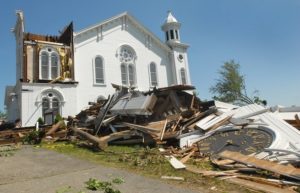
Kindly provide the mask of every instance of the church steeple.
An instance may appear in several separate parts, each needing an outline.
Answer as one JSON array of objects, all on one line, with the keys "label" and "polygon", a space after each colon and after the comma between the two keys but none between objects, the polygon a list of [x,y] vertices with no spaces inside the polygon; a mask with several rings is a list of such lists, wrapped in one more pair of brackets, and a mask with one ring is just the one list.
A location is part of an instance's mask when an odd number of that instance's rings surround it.
[{"label": "church steeple", "polygon": [[179,30],[181,26],[181,23],[178,22],[176,18],[172,15],[171,11],[168,11],[168,15],[164,23],[161,28],[165,33],[166,35],[165,34],[166,39],[166,43],[172,42],[176,42],[180,43],[180,37]]}]

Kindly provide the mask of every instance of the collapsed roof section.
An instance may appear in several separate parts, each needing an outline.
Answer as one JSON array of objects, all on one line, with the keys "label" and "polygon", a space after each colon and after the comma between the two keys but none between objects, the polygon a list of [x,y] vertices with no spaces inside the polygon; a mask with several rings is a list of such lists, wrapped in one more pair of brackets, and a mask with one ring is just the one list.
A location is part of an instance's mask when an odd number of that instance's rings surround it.
[{"label": "collapsed roof section", "polygon": [[63,30],[60,35],[45,35],[29,33],[24,32],[24,41],[42,41],[47,42],[60,43],[69,46],[71,46],[73,42],[73,22],[72,22],[66,26]]}]

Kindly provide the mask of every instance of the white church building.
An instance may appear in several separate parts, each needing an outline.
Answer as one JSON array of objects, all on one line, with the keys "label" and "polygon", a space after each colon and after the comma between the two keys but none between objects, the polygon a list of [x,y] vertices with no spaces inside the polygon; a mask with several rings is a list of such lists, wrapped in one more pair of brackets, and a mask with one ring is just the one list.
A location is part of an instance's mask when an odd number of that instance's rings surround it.
[{"label": "white church building", "polygon": [[88,102],[95,102],[100,95],[107,96],[115,92],[110,83],[132,87],[142,91],[157,87],[164,87],[181,84],[191,84],[189,69],[187,50],[189,46],[180,42],[180,29],[181,25],[170,11],[161,28],[165,36],[165,41],[161,40],[130,14],[125,12],[99,23],[76,32],[73,31],[73,22],[69,25],[57,36],[40,35],[25,32],[23,11],[16,11],[17,19],[13,32],[16,38],[16,85],[6,87],[5,102],[9,122],[19,120],[22,126],[33,126],[39,118],[52,117],[52,121],[46,120],[50,125],[57,113],[64,117],[75,115],[88,106]]}]

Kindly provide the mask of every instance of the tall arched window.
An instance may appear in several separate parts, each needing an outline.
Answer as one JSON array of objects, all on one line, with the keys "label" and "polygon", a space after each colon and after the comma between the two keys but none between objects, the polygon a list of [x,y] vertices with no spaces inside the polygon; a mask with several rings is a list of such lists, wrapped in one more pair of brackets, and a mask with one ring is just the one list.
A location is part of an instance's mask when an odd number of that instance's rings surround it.
[{"label": "tall arched window", "polygon": [[131,86],[135,86],[136,84],[136,71],[135,62],[136,56],[135,52],[130,46],[124,45],[123,46],[122,45],[118,51],[119,53],[119,59],[121,63],[121,80],[123,85]]},{"label": "tall arched window", "polygon": [[59,74],[58,73],[59,71],[58,66],[59,68],[58,64],[59,60],[58,58],[58,54],[54,52],[52,53],[51,54],[51,79],[53,79],[57,78]]},{"label": "tall arched window", "polygon": [[131,64],[129,65],[128,66],[128,74],[129,84],[130,86],[135,85],[135,72],[134,68],[132,64]]},{"label": "tall arched window", "polygon": [[47,79],[49,74],[49,64],[48,53],[46,52],[42,52],[41,55],[41,79]]},{"label": "tall arched window", "polygon": [[59,104],[59,100],[57,98],[53,98],[52,101],[52,106],[53,114],[55,115],[59,114],[60,105]]},{"label": "tall arched window", "polygon": [[43,117],[46,124],[53,124],[55,119],[56,115],[60,114],[61,116],[61,104],[63,99],[60,94],[56,91],[52,90],[48,90],[42,93],[41,93],[42,111],[42,117]]},{"label": "tall arched window", "polygon": [[46,98],[46,97],[42,99],[42,114],[44,115],[47,109],[48,111],[49,107],[50,109],[49,98]]},{"label": "tall arched window", "polygon": [[128,85],[128,77],[127,79],[128,75],[127,72],[127,68],[126,64],[122,63],[121,66],[121,77],[122,85]]},{"label": "tall arched window", "polygon": [[57,78],[60,74],[60,64],[59,55],[57,51],[53,48],[49,47],[45,47],[47,48],[43,48],[40,52],[39,59],[40,72],[39,74],[40,79],[47,80],[49,80]]},{"label": "tall arched window", "polygon": [[104,65],[102,57],[98,56],[95,58],[94,65],[94,82],[97,84],[103,84],[105,83],[104,70]]},{"label": "tall arched window", "polygon": [[150,85],[153,87],[158,85],[157,76],[156,64],[152,62],[151,64],[150,62],[150,68],[149,66],[150,70],[149,68],[150,74]]},{"label": "tall arched window", "polygon": [[181,80],[181,84],[187,84],[186,77],[186,73],[184,68],[181,68],[180,70]]}]

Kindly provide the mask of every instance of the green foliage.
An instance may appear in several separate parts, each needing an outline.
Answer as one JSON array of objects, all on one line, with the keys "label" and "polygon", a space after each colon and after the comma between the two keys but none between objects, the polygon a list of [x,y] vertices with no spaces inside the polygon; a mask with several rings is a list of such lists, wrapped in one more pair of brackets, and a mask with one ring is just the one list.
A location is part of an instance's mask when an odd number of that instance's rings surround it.
[{"label": "green foliage", "polygon": [[6,119],[7,115],[7,113],[2,111],[0,111],[0,118],[2,119]]},{"label": "green foliage", "polygon": [[[56,143],[42,143],[40,147],[49,149],[72,156],[106,166],[129,170],[131,172],[137,172],[143,175],[160,178],[162,175],[173,176],[180,176],[185,178],[185,182],[179,182],[189,186],[208,188],[215,186],[220,190],[231,192],[232,191],[236,191],[237,186],[219,180],[215,178],[208,178],[201,175],[195,174],[185,170],[175,170],[163,155],[161,155],[157,148],[147,148],[140,146],[116,146],[112,145],[107,147],[104,151],[96,151],[83,143],[54,142]],[[200,161],[193,161],[192,159],[187,162],[199,168],[206,170],[213,167],[207,159],[204,164]],[[242,188],[238,186],[240,192],[251,193],[246,189]]]},{"label": "green foliage", "polygon": [[142,168],[151,166],[152,165],[159,165],[165,163],[167,163],[167,161],[164,156],[161,155],[157,150],[158,149],[152,149],[148,147],[146,147],[134,153],[128,154],[123,154],[119,157],[119,161],[127,163],[136,167],[142,167]]},{"label": "green foliage", "polygon": [[8,157],[14,155],[15,152],[18,148],[14,146],[0,146],[0,157]]},{"label": "green foliage", "polygon": [[39,124],[40,125],[44,125],[44,121],[42,117],[39,117],[37,121]]},{"label": "green foliage", "polygon": [[233,102],[243,95],[243,93],[245,90],[244,76],[241,75],[239,71],[240,69],[240,65],[233,60],[227,62],[226,61],[219,72],[220,77],[217,81],[216,85],[215,85],[210,88],[210,92],[217,95],[217,96],[214,97],[215,100],[219,100],[225,102]]},{"label": "green foliage", "polygon": [[259,104],[265,106],[267,105],[267,101],[260,98],[259,95],[259,91],[257,90],[255,90],[254,93],[253,99],[252,99],[254,103]]},{"label": "green foliage", "polygon": [[210,88],[210,92],[215,95],[212,99],[230,103],[235,103],[239,105],[242,105],[256,103],[262,105],[266,105],[268,101],[261,99],[258,95],[258,90],[254,91],[254,95],[252,99],[248,96],[247,96],[244,76],[240,74],[240,65],[233,60],[224,63],[219,72],[220,77],[217,81],[215,85]]},{"label": "green foliage", "polygon": [[27,134],[25,135],[27,136],[23,137],[22,142],[25,144],[32,144],[30,145],[38,144],[40,143],[45,133],[44,131],[39,131],[33,130],[31,131]]},{"label": "green foliage", "polygon": [[61,189],[56,190],[56,193],[69,193],[71,190],[71,186],[66,186],[68,187],[59,188]]},{"label": "green foliage", "polygon": [[120,184],[124,182],[124,180],[117,180],[117,178],[113,180],[111,181],[113,182],[106,181],[102,181],[92,178],[90,178],[85,184],[87,185],[87,189],[94,190],[103,190],[104,192],[105,193],[121,193],[120,190],[116,189],[113,187],[113,183],[118,184]]},{"label": "green foliage", "polygon": [[125,183],[125,180],[121,178],[115,178],[111,181],[115,184],[120,184]]},{"label": "green foliage", "polygon": [[62,116],[59,114],[58,113],[55,117],[54,122],[55,124],[62,120],[63,120]]}]

